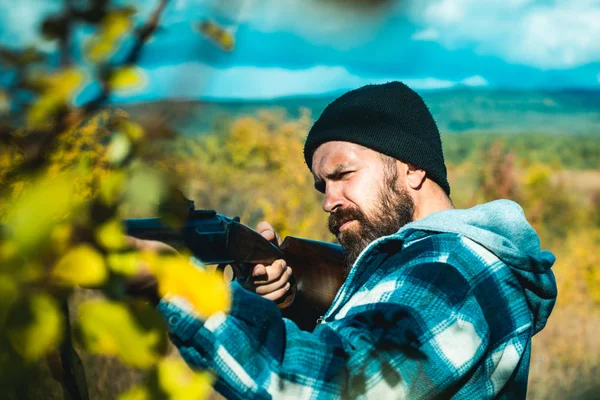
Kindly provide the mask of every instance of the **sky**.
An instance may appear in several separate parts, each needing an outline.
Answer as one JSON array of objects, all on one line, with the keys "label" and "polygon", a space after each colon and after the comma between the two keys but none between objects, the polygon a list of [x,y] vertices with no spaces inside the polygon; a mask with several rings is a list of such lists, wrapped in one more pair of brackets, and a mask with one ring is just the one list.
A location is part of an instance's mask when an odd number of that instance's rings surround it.
[{"label": "sky", "polygon": [[[351,89],[365,84],[401,80],[417,90],[440,90],[464,86],[476,89],[600,89],[600,0],[306,0],[171,0],[164,12],[159,31],[144,49],[139,65],[143,72],[144,84],[133,91],[116,94],[112,99],[117,102],[149,101],[162,98],[197,99],[259,100],[302,95],[311,96]],[[54,45],[40,38],[35,31],[44,17],[60,8],[62,0],[0,0],[0,44],[11,47],[34,45],[51,52]],[[197,23],[208,18],[213,19],[232,33],[237,41],[233,51],[225,52],[197,32]],[[156,0],[119,1],[136,5],[138,22],[144,20],[154,8]],[[74,48],[79,47],[88,39],[89,29],[80,29]],[[82,95],[94,92],[91,85]]]}]

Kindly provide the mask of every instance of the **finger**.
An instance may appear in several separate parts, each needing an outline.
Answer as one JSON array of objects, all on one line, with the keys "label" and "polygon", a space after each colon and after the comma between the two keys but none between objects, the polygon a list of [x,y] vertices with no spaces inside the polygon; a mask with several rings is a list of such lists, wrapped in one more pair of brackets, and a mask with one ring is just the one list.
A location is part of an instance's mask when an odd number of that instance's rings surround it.
[{"label": "finger", "polygon": [[262,264],[259,264],[255,265],[252,271],[252,277],[255,278],[262,279],[266,280],[267,274],[266,266]]},{"label": "finger", "polygon": [[277,245],[281,245],[281,239],[271,224],[265,221],[261,221],[257,226],[256,230],[264,237],[271,242]]},{"label": "finger", "polygon": [[125,236],[126,242],[127,244],[136,250],[141,251],[149,251],[159,253],[169,253],[176,254],[178,253],[176,249],[162,242],[153,240],[146,240],[137,238],[130,236]]},{"label": "finger", "polygon": [[282,288],[277,290],[276,291],[269,294],[262,296],[265,298],[269,300],[275,301],[278,300],[284,296],[291,286],[289,282]]},{"label": "finger", "polygon": [[267,284],[261,285],[255,285],[255,290],[257,294],[264,296],[277,291],[283,287],[288,285],[291,274],[291,268],[288,272],[284,273],[277,281]]},{"label": "finger", "polygon": [[271,265],[265,267],[265,275],[258,277],[253,277],[253,281],[255,285],[262,285],[271,283],[277,281],[285,272],[287,267],[287,263],[283,259],[277,260]]}]

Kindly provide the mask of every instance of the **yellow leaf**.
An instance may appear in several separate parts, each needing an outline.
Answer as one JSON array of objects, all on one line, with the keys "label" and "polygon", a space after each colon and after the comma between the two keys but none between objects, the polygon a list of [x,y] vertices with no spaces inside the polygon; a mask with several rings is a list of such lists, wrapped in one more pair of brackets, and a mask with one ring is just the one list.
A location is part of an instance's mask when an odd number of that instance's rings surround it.
[{"label": "yellow leaf", "polygon": [[127,33],[133,24],[132,17],[135,11],[133,8],[121,8],[123,9],[116,10],[106,15],[102,22],[101,28],[102,30],[102,34],[112,39],[116,39]]},{"label": "yellow leaf", "polygon": [[140,386],[135,386],[124,392],[119,395],[118,400],[150,400],[151,397],[147,388]]},{"label": "yellow leaf", "polygon": [[235,42],[233,35],[228,32],[224,32],[218,36],[217,39],[218,42],[224,50],[229,51],[233,50]]},{"label": "yellow leaf", "polygon": [[65,99],[65,100],[72,96],[76,90],[80,87],[83,82],[85,78],[85,74],[80,70],[75,69],[77,68],[68,68],[55,75],[52,76],[52,81],[50,89],[55,92],[55,94]]},{"label": "yellow leaf", "polygon": [[155,364],[160,358],[159,347],[164,336],[164,329],[160,326],[156,325],[148,327],[144,327],[123,303],[94,300],[82,303],[79,307],[78,333],[83,344],[88,351],[101,355],[115,356],[128,365],[139,368],[148,368]]},{"label": "yellow leaf", "polygon": [[124,184],[126,179],[125,172],[116,170],[118,171],[111,171],[105,176],[100,179],[100,185],[99,194],[102,200],[108,205],[112,205],[118,201],[124,190]]},{"label": "yellow leaf", "polygon": [[202,33],[212,41],[221,47],[224,51],[230,51],[234,48],[235,40],[233,34],[222,27],[215,22],[211,20],[207,20],[201,22],[198,27]]},{"label": "yellow leaf", "polygon": [[140,141],[144,136],[144,132],[142,127],[138,124],[128,121],[122,121],[119,123],[118,128],[124,132],[128,136],[131,141],[136,142]]},{"label": "yellow leaf", "polygon": [[100,226],[96,231],[96,240],[104,249],[109,250],[119,250],[124,248],[126,244],[124,234],[123,227],[119,219],[112,219],[105,223]]},{"label": "yellow leaf", "polygon": [[180,358],[167,358],[158,363],[158,376],[159,386],[169,399],[178,400],[199,400],[207,398],[212,393],[212,388],[213,378],[207,373],[199,373],[192,370]]},{"label": "yellow leaf", "polygon": [[95,38],[94,42],[90,42],[86,48],[86,55],[91,61],[96,62],[100,62],[106,59],[112,54],[113,50],[113,42],[106,39],[102,40],[98,38]]},{"label": "yellow leaf", "polygon": [[107,159],[111,164],[118,165],[122,163],[129,155],[132,149],[132,145],[129,139],[126,134],[120,133],[116,133],[112,135],[111,140],[107,148],[106,153]]},{"label": "yellow leaf", "polygon": [[49,94],[41,94],[31,107],[27,111],[27,123],[29,128],[32,129],[40,128],[52,122],[51,118],[61,107],[65,105],[65,102],[59,97],[49,93]]},{"label": "yellow leaf", "polygon": [[117,273],[122,274],[128,276],[133,276],[141,272],[142,267],[144,260],[144,256],[137,252],[127,252],[125,253],[112,253],[108,255],[107,260],[108,265],[111,270]]},{"label": "yellow leaf", "polygon": [[107,271],[104,259],[100,253],[91,246],[87,244],[81,244],[71,249],[62,257],[59,260],[52,270],[52,276],[60,282],[64,284],[71,285],[94,286],[102,284],[107,278]]},{"label": "yellow leaf", "polygon": [[163,256],[158,259],[156,267],[158,283],[159,283],[158,289],[161,296],[174,296],[184,298],[194,309],[200,316],[205,318],[217,312],[225,312],[229,310],[230,304],[230,294],[229,287],[220,273],[196,268],[192,265],[188,259],[180,256]]},{"label": "yellow leaf", "polygon": [[59,224],[52,228],[50,236],[52,248],[59,254],[64,253],[68,249],[72,235],[72,229],[71,225],[63,223],[64,224]]},{"label": "yellow leaf", "polygon": [[145,78],[141,69],[136,67],[124,67],[118,69],[113,72],[110,78],[109,83],[110,88],[114,91],[124,91],[129,90],[143,86],[145,82]]},{"label": "yellow leaf", "polygon": [[52,228],[58,223],[64,221],[77,207],[77,199],[75,195],[75,188],[68,176],[60,176],[54,179],[38,179],[33,181],[30,188],[15,199],[8,209],[7,225],[12,239],[22,254],[26,254],[43,245],[45,241],[49,239]]},{"label": "yellow leaf", "polygon": [[132,19],[133,9],[120,9],[108,13],[101,22],[97,34],[91,38],[86,47],[86,55],[92,62],[101,62],[105,60],[112,54],[122,38],[132,27]]},{"label": "yellow leaf", "polygon": [[[30,297],[29,309],[23,310],[14,309],[9,317],[8,326],[8,337],[15,350],[27,361],[36,361],[55,349],[59,344],[62,338],[63,328],[63,317],[59,309],[57,302],[52,297],[45,294],[37,294]],[[23,321],[23,315],[30,317],[28,321]]]},{"label": "yellow leaf", "polygon": [[48,76],[43,80],[45,89],[43,91],[31,107],[27,110],[27,122],[29,127],[33,129],[42,127],[50,122],[52,117],[57,111],[66,106],[74,95],[77,89],[79,89],[85,80],[85,74],[81,71],[75,68],[69,68]]}]

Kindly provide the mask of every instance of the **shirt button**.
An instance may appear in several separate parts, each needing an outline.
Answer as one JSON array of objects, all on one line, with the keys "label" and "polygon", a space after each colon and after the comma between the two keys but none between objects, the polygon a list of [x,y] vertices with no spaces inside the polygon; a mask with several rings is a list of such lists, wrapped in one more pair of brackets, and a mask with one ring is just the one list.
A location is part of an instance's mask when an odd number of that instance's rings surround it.
[{"label": "shirt button", "polygon": [[168,320],[169,325],[173,327],[178,323],[180,318],[179,317],[178,315],[173,315],[169,317]]}]

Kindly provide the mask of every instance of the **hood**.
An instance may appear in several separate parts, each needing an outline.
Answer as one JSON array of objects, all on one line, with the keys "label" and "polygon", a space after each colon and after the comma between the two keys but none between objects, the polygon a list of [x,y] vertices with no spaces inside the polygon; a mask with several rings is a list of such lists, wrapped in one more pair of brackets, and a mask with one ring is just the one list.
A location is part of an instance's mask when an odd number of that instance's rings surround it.
[{"label": "hood", "polygon": [[460,234],[482,245],[508,265],[518,279],[523,288],[534,321],[534,328],[536,333],[544,327],[556,301],[557,291],[555,278],[551,268],[555,261],[555,257],[551,252],[541,249],[538,235],[527,221],[521,207],[514,202],[507,200],[499,200],[463,210],[452,209],[438,212],[404,226],[397,234],[404,241],[417,231],[444,232]]}]

